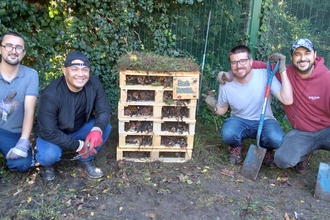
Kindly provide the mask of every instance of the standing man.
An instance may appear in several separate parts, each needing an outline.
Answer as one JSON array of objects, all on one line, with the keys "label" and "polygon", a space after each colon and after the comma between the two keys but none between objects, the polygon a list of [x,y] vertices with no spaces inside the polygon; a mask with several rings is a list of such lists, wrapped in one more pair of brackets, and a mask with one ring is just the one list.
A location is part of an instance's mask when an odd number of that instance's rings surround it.
[{"label": "standing man", "polygon": [[6,164],[10,170],[21,172],[26,172],[30,167],[34,166],[33,153],[29,140],[34,121],[34,116],[38,93],[39,82],[38,73],[34,70],[26,66],[20,64],[26,53],[24,40],[22,36],[15,32],[7,32],[0,37],[0,52],[1,56],[0,71],[0,151],[6,158]]},{"label": "standing man", "polygon": [[68,54],[62,68],[63,76],[49,84],[41,93],[38,105],[38,126],[37,151],[36,158],[41,166],[41,175],[46,182],[55,179],[55,174],[53,164],[61,159],[63,149],[67,148],[77,152],[78,163],[78,167],[84,171],[90,178],[100,178],[104,175],[100,169],[96,167],[93,161],[94,156],[108,138],[111,131],[110,118],[111,111],[108,100],[98,76],[90,75],[90,63],[86,55],[79,51],[73,51]]},{"label": "standing man", "polygon": [[[241,154],[241,150],[243,146],[243,139],[251,138],[256,139],[261,112],[264,101],[264,96],[266,88],[268,76],[266,69],[252,70],[252,66],[253,62],[250,49],[243,45],[239,45],[230,50],[228,57],[231,67],[232,77],[231,81],[219,87],[218,102],[209,95],[205,100],[212,111],[216,114],[223,115],[227,112],[229,107],[231,108],[231,117],[226,119],[222,128],[221,133],[222,140],[229,145],[229,160],[234,164],[242,162]],[[260,140],[260,146],[267,149],[264,163],[268,166],[273,167],[273,159],[274,153],[273,149],[277,149],[281,144],[283,140],[283,131],[273,115],[269,101],[266,108],[265,119]],[[282,84],[275,78],[272,83],[271,92],[279,101],[288,106],[293,102],[291,85],[287,76],[285,68],[285,63],[280,65]],[[278,59],[275,55],[272,59],[276,60]]]},{"label": "standing man", "polygon": [[[308,170],[309,162],[313,151],[320,149],[330,151],[330,71],[324,64],[324,58],[318,56],[312,42],[308,39],[302,38],[293,43],[291,50],[291,55],[292,65],[286,66],[289,79],[292,84],[294,101],[292,105],[284,105],[284,110],[293,128],[287,133],[281,146],[275,153],[275,162],[278,167],[283,168],[295,167],[297,172],[304,175]],[[261,62],[255,62],[252,68],[265,68],[265,63]],[[281,53],[281,61],[286,59]]]}]

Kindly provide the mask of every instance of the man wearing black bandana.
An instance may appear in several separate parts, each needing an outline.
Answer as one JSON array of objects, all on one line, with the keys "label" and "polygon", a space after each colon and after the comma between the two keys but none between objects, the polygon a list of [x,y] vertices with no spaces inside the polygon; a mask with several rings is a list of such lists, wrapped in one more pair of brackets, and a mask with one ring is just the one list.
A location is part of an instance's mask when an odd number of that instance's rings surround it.
[{"label": "man wearing black bandana", "polygon": [[90,64],[86,55],[79,51],[73,51],[67,55],[66,59],[62,68],[63,76],[49,84],[42,92],[38,103],[37,128],[37,150],[36,159],[41,166],[41,175],[46,182],[55,179],[55,174],[53,165],[61,159],[63,149],[66,148],[77,152],[78,167],[84,171],[90,178],[101,178],[104,174],[100,169],[96,167],[93,161],[94,156],[108,138],[111,131],[110,118],[111,112],[108,100],[101,83],[98,77],[90,74]]}]

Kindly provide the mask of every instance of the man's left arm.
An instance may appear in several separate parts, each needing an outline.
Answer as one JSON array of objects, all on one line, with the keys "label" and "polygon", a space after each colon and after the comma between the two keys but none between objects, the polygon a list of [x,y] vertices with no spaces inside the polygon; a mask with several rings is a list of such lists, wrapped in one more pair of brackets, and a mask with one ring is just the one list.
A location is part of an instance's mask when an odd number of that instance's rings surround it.
[{"label": "man's left arm", "polygon": [[34,122],[36,105],[37,101],[37,97],[33,96],[26,96],[24,102],[24,115],[22,129],[22,133],[21,138],[24,138],[29,139],[31,134]]},{"label": "man's left arm", "polygon": [[37,96],[25,96],[24,103],[24,111],[22,128],[22,132],[21,137],[17,143],[15,147],[10,149],[6,156],[7,159],[18,159],[21,157],[27,157],[30,146],[30,140],[29,142],[30,134],[31,134],[34,122],[34,117],[37,100]]},{"label": "man's left arm", "polygon": [[276,62],[280,61],[278,72],[280,75],[280,80],[282,84],[280,91],[275,94],[276,98],[280,101],[285,105],[291,105],[293,102],[293,93],[291,84],[289,79],[287,75],[286,66],[286,58],[283,54],[279,53],[275,53],[271,55],[268,58],[275,61]]}]

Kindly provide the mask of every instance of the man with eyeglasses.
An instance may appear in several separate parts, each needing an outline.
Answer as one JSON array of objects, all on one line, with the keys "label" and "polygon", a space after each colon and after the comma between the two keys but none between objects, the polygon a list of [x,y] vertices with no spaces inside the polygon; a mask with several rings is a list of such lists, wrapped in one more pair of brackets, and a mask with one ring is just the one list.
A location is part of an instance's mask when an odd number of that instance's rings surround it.
[{"label": "man with eyeglasses", "polygon": [[[231,74],[226,73],[229,81],[223,85],[219,86],[218,99],[217,101],[211,93],[205,100],[209,107],[215,114],[224,115],[230,106],[231,112],[231,117],[227,118],[222,126],[221,135],[223,142],[229,145],[229,159],[232,164],[237,164],[242,162],[241,153],[243,146],[243,140],[248,138],[255,139],[257,135],[257,131],[262,108],[264,101],[264,96],[267,84],[268,74],[266,69],[252,69],[253,60],[250,49],[243,45],[239,45],[230,50],[228,57],[231,67]],[[280,146],[283,140],[283,132],[279,124],[276,120],[272,112],[270,101],[266,107],[265,119],[260,140],[260,146],[267,149],[266,155],[264,161],[265,166],[275,167],[273,162],[274,158],[274,150]],[[282,84],[274,77],[271,87],[271,93],[281,102],[286,105],[292,104],[293,100],[292,89],[285,68],[280,68]],[[273,54],[272,59],[276,61],[280,58]]]},{"label": "man with eyeglasses", "polygon": [[7,32],[0,37],[0,52],[1,56],[0,71],[0,151],[5,156],[7,166],[9,170],[21,172],[26,172],[30,167],[34,166],[33,151],[29,140],[32,130],[36,105],[38,94],[39,80],[38,73],[34,70],[24,65],[20,64],[26,53],[25,46],[25,42],[22,36],[15,32]]},{"label": "man with eyeglasses", "polygon": [[38,124],[38,137],[36,143],[37,148],[36,159],[41,166],[41,175],[44,181],[52,181],[55,177],[54,164],[60,160],[64,148],[77,152],[77,156],[72,159],[77,159],[78,167],[81,169],[91,178],[102,178],[103,172],[94,165],[93,158],[107,140],[111,131],[110,118],[110,106],[106,94],[98,77],[90,74],[90,63],[86,55],[80,51],[73,51],[68,54],[62,68],[63,76],[49,84],[42,92],[39,99],[37,120]]}]

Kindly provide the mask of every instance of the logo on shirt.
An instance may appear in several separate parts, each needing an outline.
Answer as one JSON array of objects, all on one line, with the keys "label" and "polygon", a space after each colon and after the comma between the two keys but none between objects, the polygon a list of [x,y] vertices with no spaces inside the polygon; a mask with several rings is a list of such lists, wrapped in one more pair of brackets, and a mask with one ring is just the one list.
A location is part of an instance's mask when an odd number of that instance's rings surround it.
[{"label": "logo on shirt", "polygon": [[309,99],[314,101],[315,100],[320,99],[320,97],[318,96],[310,96],[308,97]]}]

